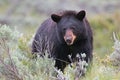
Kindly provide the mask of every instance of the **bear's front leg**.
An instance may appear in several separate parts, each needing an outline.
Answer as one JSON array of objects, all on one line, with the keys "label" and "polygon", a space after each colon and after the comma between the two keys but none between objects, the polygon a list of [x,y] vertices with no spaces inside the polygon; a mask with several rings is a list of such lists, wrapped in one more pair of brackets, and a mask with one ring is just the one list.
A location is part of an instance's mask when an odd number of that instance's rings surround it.
[{"label": "bear's front leg", "polygon": [[63,72],[67,64],[64,60],[56,60],[55,65],[55,66],[57,69],[62,71]]}]

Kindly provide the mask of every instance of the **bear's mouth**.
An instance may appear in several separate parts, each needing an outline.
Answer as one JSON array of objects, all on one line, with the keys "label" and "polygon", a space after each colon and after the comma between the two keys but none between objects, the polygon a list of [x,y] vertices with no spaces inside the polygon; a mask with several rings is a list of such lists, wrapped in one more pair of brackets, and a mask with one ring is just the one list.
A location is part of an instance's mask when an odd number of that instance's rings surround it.
[{"label": "bear's mouth", "polygon": [[65,42],[68,44],[66,45],[70,45],[69,46],[73,44],[74,43],[69,42]]}]

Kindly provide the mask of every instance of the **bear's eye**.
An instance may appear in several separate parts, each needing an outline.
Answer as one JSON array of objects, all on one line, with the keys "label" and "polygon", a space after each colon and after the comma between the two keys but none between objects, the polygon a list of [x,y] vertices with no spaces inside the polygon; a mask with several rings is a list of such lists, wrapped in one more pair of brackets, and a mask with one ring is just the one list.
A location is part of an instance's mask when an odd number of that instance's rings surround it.
[{"label": "bear's eye", "polygon": [[75,30],[75,27],[71,27],[70,29]]},{"label": "bear's eye", "polygon": [[66,28],[63,28],[63,31],[66,31]]}]

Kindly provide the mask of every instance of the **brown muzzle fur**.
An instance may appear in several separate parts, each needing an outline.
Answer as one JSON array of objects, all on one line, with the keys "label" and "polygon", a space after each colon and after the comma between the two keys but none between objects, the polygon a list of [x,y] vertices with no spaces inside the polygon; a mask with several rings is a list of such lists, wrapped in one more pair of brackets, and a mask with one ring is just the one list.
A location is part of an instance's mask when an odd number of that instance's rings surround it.
[{"label": "brown muzzle fur", "polygon": [[76,38],[76,36],[74,35],[72,30],[71,29],[67,29],[69,30],[66,30],[66,32],[64,36],[64,39],[67,45],[72,45],[74,42]]}]

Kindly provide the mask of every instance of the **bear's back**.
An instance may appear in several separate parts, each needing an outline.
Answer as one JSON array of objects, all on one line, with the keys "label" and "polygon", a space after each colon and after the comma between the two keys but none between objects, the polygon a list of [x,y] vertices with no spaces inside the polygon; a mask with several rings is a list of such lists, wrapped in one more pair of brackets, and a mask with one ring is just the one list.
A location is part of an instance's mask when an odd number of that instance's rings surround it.
[{"label": "bear's back", "polygon": [[50,48],[48,48],[50,44],[51,45],[52,45],[51,41],[52,41],[57,38],[56,37],[55,34],[54,36],[55,32],[56,23],[51,20],[51,18],[50,18],[46,20],[45,20],[38,29],[34,37],[34,40],[32,44],[32,50],[33,54],[35,52],[43,52],[43,53]]}]

